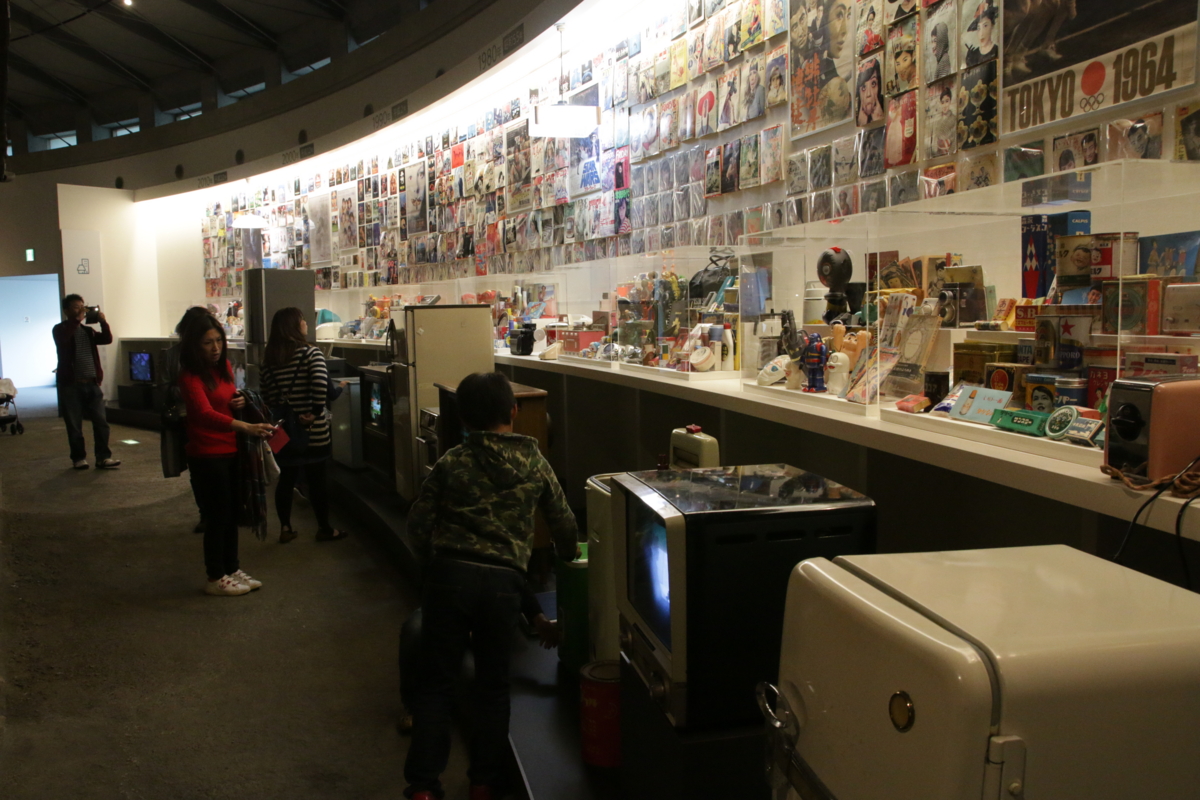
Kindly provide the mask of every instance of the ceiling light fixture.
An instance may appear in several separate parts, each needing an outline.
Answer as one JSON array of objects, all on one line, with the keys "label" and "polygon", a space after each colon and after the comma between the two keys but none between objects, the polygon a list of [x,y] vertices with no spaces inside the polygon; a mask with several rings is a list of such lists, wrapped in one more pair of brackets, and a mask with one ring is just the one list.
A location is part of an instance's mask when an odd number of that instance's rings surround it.
[{"label": "ceiling light fixture", "polygon": [[132,6],[133,3],[132,0],[123,0],[124,5],[127,6]]},{"label": "ceiling light fixture", "polygon": [[541,104],[534,107],[529,132],[531,136],[538,137],[585,138],[590,136],[600,123],[600,106],[588,106],[569,104],[563,99],[562,90],[565,77],[563,35],[565,24],[560,22],[555,25],[560,37],[560,54],[559,101],[553,105]]}]

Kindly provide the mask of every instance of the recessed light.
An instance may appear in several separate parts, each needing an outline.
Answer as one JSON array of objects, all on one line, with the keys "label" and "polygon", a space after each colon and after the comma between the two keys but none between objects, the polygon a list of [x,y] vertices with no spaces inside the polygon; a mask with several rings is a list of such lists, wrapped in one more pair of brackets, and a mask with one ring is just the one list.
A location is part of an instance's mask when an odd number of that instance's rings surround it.
[{"label": "recessed light", "polygon": [[132,0],[123,0],[124,5],[128,6],[132,6]]},{"label": "recessed light", "polygon": [[121,444],[132,445],[136,445],[141,444],[137,440],[127,439],[125,440],[121,440]]}]

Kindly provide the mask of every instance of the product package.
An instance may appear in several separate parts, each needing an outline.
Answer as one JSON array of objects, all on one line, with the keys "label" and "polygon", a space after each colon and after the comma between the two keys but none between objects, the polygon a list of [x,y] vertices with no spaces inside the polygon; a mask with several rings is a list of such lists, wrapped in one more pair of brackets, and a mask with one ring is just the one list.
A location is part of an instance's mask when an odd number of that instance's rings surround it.
[{"label": "product package", "polygon": [[1156,335],[1160,334],[1161,306],[1164,281],[1150,276],[1106,281],[1102,283],[1102,332],[1106,334],[1126,333],[1137,335]]},{"label": "product package", "polygon": [[1025,407],[1026,388],[1025,383],[1026,376],[1033,370],[1032,364],[994,362],[986,364],[985,371],[985,386],[996,391],[1008,391],[1011,396],[1007,407],[1021,409]]},{"label": "product package", "polygon": [[950,409],[949,418],[962,421],[980,424],[991,424],[993,412],[1007,407],[1012,397],[1012,392],[995,390],[984,387],[971,387],[963,391],[954,406]]},{"label": "product package", "polygon": [[1125,354],[1125,368],[1124,377],[1134,377],[1187,374],[1192,375],[1197,374],[1200,357],[1194,354],[1162,353],[1147,353],[1137,352]]},{"label": "product package", "polygon": [[1016,345],[989,342],[967,341],[953,345],[953,363],[955,380],[980,385],[985,385],[986,364],[996,362],[1013,363],[1016,359]]}]

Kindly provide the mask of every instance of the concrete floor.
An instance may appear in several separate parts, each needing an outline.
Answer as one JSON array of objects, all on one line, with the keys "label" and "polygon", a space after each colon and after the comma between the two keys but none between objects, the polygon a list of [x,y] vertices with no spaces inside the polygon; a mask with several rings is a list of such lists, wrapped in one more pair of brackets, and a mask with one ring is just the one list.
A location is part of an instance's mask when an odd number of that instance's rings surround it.
[{"label": "concrete floor", "polygon": [[[241,534],[242,568],[265,582],[263,590],[236,599],[205,596],[200,536],[191,532],[197,517],[187,478],[162,479],[156,433],[113,426],[113,450],[125,463],[118,471],[70,470],[63,424],[31,403],[22,406],[25,436],[0,436],[0,674],[8,721],[0,727],[0,796],[5,800],[96,799],[400,798],[407,739],[397,734],[397,635],[412,604],[382,549],[363,531],[344,542],[315,543],[312,515],[302,500],[292,513],[301,538],[285,546]],[[462,742],[457,742],[446,778],[450,799],[467,795]]]}]

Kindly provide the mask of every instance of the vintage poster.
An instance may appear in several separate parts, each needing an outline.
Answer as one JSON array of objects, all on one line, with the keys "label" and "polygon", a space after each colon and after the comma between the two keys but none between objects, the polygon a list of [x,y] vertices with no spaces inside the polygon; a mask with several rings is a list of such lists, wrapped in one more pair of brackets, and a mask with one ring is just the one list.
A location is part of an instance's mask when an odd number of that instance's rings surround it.
[{"label": "vintage poster", "polygon": [[704,30],[704,46],[702,62],[702,72],[710,72],[724,63],[724,33],[723,14],[719,11],[714,15],[709,17]]},{"label": "vintage poster", "polygon": [[721,184],[721,194],[729,194],[740,190],[741,141],[739,138],[723,144]]},{"label": "vintage poster", "polygon": [[855,119],[857,127],[865,127],[884,120],[883,90],[881,60],[877,54],[861,60],[858,67],[855,97]]},{"label": "vintage poster", "polygon": [[1192,84],[1195,79],[1195,51],[1197,4],[1191,0],[1090,0],[1086,3],[1006,0],[1004,22],[1005,132],[1025,130],[1103,108],[1107,108]]},{"label": "vintage poster", "polygon": [[687,39],[682,38],[672,43],[669,49],[669,91],[684,85],[688,79],[688,56]]},{"label": "vintage poster", "polygon": [[[737,57],[741,51],[740,47],[742,22],[742,0],[727,4],[723,19],[724,23],[724,46],[723,59],[727,62],[731,61]],[[750,3],[755,0],[746,0]]]},{"label": "vintage poster", "polygon": [[311,262],[316,263],[321,263],[330,261],[332,257],[332,250],[330,234],[330,205],[329,198],[324,195],[315,196],[311,195],[307,198],[310,216],[309,227],[310,232]]},{"label": "vintage poster", "polygon": [[955,193],[957,189],[957,165],[952,163],[924,169],[921,179],[921,196],[926,199]]},{"label": "vintage poster", "polygon": [[791,73],[791,138],[797,138],[851,118],[852,107],[854,8],[851,0],[792,0],[791,7],[789,66]]},{"label": "vintage poster", "polygon": [[697,93],[694,89],[683,93],[678,98],[678,113],[679,141],[689,141],[696,138],[696,103]]},{"label": "vintage poster", "polygon": [[1099,163],[1099,128],[1092,129],[1056,137],[1053,141],[1051,157],[1051,172],[1069,171],[1082,167]]},{"label": "vintage poster", "polygon": [[999,163],[998,154],[993,152],[971,157],[965,157],[960,160],[958,173],[960,191],[967,191],[996,185],[1000,182]]},{"label": "vintage poster", "polygon": [[810,220],[815,222],[829,220],[832,216],[832,195],[830,190],[813,193],[810,198],[810,205],[809,210]]},{"label": "vintage poster", "polygon": [[923,42],[923,58],[925,82],[931,83],[952,75],[956,71],[957,51],[957,19],[956,8],[953,0],[949,0],[931,8],[926,14]]},{"label": "vintage poster", "polygon": [[886,22],[890,24],[916,13],[917,9],[917,4],[916,0],[884,0],[886,15]]},{"label": "vintage poster", "polygon": [[[966,69],[997,58],[999,54],[999,14],[997,4],[998,0],[961,0],[960,37],[959,55],[961,68]],[[1047,4],[1062,5],[1072,2],[1072,0],[1046,0]],[[1012,0],[1007,0],[1006,5],[1011,5]]]},{"label": "vintage poster", "polygon": [[832,145],[824,145],[809,149],[809,178],[810,190],[816,190],[828,188],[832,183]]},{"label": "vintage poster", "polygon": [[962,75],[959,91],[958,146],[960,151],[994,143],[998,138],[999,122],[998,111],[997,63],[995,59],[967,70]]},{"label": "vintage poster", "polygon": [[895,206],[902,205],[919,199],[918,174],[916,170],[891,175],[890,181],[890,197],[889,206]]},{"label": "vintage poster", "polygon": [[885,89],[888,96],[898,95],[917,87],[920,81],[919,62],[920,45],[919,38],[919,16],[912,15],[889,30],[886,54],[885,79]]},{"label": "vintage poster", "polygon": [[[340,205],[339,213],[341,234],[339,246],[340,250],[358,249],[358,206],[351,191],[338,192],[338,198]],[[421,169],[422,181],[424,181],[424,161],[419,165]]]},{"label": "vintage poster", "polygon": [[788,0],[764,0],[765,12],[764,37],[768,39],[787,32],[789,19],[788,10]]},{"label": "vintage poster", "polygon": [[957,126],[957,111],[955,103],[955,78],[950,78],[942,82],[929,85],[925,89],[925,158],[932,159],[951,154],[956,150]]},{"label": "vintage poster", "polygon": [[687,25],[690,27],[704,21],[704,0],[687,0]]},{"label": "vintage poster", "polygon": [[859,213],[859,186],[856,184],[848,186],[843,186],[834,190],[834,217],[843,217]]},{"label": "vintage poster", "polygon": [[1139,274],[1152,274],[1164,277],[1185,277],[1190,279],[1196,275],[1197,252],[1200,248],[1200,232],[1192,231],[1139,238],[1138,244],[1139,250]]},{"label": "vintage poster", "polygon": [[886,129],[885,152],[885,167],[890,168],[907,165],[914,160],[917,140],[917,96],[919,92],[915,90],[903,95],[889,99]]},{"label": "vintage poster", "polygon": [[808,193],[810,189],[808,181],[808,151],[803,151],[788,153],[786,171],[786,194]]},{"label": "vintage poster", "polygon": [[884,179],[860,183],[860,210],[867,213],[877,211],[887,206],[887,183]]},{"label": "vintage poster", "polygon": [[1182,161],[1195,161],[1200,160],[1200,105],[1193,104],[1177,106],[1175,117],[1175,159]]},{"label": "vintage poster", "polygon": [[661,152],[677,147],[679,143],[679,127],[678,98],[674,97],[660,103],[658,115],[659,121],[659,143]]},{"label": "vintage poster", "polygon": [[738,182],[738,189],[744,189],[751,188],[760,184],[760,137],[758,133],[751,133],[740,138],[740,162]]},{"label": "vintage poster", "polygon": [[1010,147],[1004,148],[1004,182],[1018,181],[1023,179],[1042,176],[1045,172],[1044,140],[1038,140]]},{"label": "vintage poster", "polygon": [[859,177],[864,178],[875,177],[885,172],[884,156],[886,127],[876,127],[862,131],[859,149]]},{"label": "vintage poster", "polygon": [[883,0],[857,0],[857,28],[855,41],[856,45],[856,52],[861,56],[881,48],[884,44],[884,23],[882,9]]},{"label": "vintage poster", "polygon": [[1125,159],[1158,159],[1162,157],[1163,141],[1163,111],[1157,111],[1134,118],[1114,120],[1108,124],[1108,160]]},{"label": "vintage poster", "polygon": [[859,135],[851,135],[835,139],[832,144],[833,152],[833,185],[840,186],[857,182],[859,178]]},{"label": "vintage poster", "polygon": [[742,0],[742,19],[740,32],[739,51],[744,51],[764,41],[763,15],[762,0]]},{"label": "vintage poster", "polygon": [[706,150],[704,194],[705,198],[721,196],[722,190],[722,175],[723,149],[721,144]]},{"label": "vintage poster", "polygon": [[760,163],[761,183],[765,185],[782,179],[782,157],[783,137],[782,126],[777,125],[761,130],[760,157]]},{"label": "vintage poster", "polygon": [[741,69],[737,66],[730,66],[718,79],[718,131],[724,131],[741,123],[744,110],[740,87]]},{"label": "vintage poster", "polygon": [[688,32],[686,40],[687,44],[687,52],[686,73],[689,80],[699,78],[704,72],[704,50],[705,40],[703,27],[698,27]]},{"label": "vintage poster", "polygon": [[716,133],[718,127],[717,104],[717,82],[708,76],[698,91],[696,103],[696,136],[703,137]]},{"label": "vintage poster", "polygon": [[769,108],[787,103],[787,44],[778,47],[768,53],[766,57],[766,103]]},{"label": "vintage poster", "polygon": [[744,59],[743,74],[742,121],[748,121],[765,115],[767,106],[765,76],[765,54],[761,53],[754,55],[747,53]]}]

